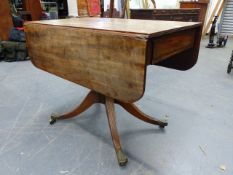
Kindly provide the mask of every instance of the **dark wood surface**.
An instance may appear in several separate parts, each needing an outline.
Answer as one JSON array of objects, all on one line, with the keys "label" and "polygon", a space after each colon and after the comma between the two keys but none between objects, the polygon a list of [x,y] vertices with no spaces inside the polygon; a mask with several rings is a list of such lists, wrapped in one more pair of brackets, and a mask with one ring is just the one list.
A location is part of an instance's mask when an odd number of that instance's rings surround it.
[{"label": "dark wood surface", "polygon": [[43,11],[42,7],[41,2],[40,0],[23,0],[23,11],[27,11],[30,12],[31,16],[31,17],[33,21],[40,20],[42,16],[42,9]]},{"label": "dark wood surface", "polygon": [[0,0],[0,39],[3,40],[8,40],[9,36],[9,34],[10,30],[13,25],[12,19],[10,6],[9,4],[9,0]]},{"label": "dark wood surface", "polygon": [[158,20],[175,21],[179,21],[192,22],[196,22],[200,19],[199,18],[200,9],[195,9],[195,8],[193,9],[131,9],[130,11],[131,17],[129,18],[134,19],[139,19],[154,20]]},{"label": "dark wood surface", "polygon": [[[200,40],[199,36],[201,24],[192,22],[160,21],[137,20],[123,19],[79,18],[81,19],[73,19],[33,22],[27,23],[25,27],[28,48],[31,59],[35,66],[46,71],[61,77],[115,99],[127,102],[134,102],[138,100],[143,96],[145,88],[146,66],[150,64],[162,66],[181,70],[185,70],[190,68],[196,63],[198,55]],[[171,59],[172,61],[166,61]]]},{"label": "dark wood surface", "polygon": [[[153,42],[153,50],[157,51],[158,50],[160,52],[153,52],[153,57],[152,64],[155,64],[170,57],[175,54],[191,48],[193,47],[195,38],[195,30],[188,30],[186,31],[181,31],[174,34],[170,34],[165,36],[161,36],[160,38],[156,38]],[[169,46],[168,48],[168,44],[169,42]]]},{"label": "dark wood surface", "polygon": [[[117,32],[108,32],[101,30],[94,30],[79,28],[34,24],[32,25],[26,25],[25,30],[26,32],[27,44],[30,54],[32,62],[39,68],[56,75],[98,92],[101,92],[107,96],[113,97],[127,101],[134,101],[138,99],[143,95],[144,89],[144,84],[147,40],[143,38],[130,37]],[[49,40],[51,42],[44,42]]]},{"label": "dark wood surface", "polygon": [[207,9],[208,7],[209,1],[205,1],[193,2],[187,2],[189,1],[185,2],[181,1],[180,4],[180,8],[199,8],[200,10],[200,14],[199,19],[198,21],[203,23],[204,24],[206,16]]}]

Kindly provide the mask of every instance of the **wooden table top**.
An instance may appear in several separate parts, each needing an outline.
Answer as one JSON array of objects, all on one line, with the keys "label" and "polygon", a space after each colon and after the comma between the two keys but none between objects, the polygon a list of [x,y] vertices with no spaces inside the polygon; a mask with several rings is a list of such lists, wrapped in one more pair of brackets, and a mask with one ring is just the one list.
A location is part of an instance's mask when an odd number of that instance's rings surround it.
[{"label": "wooden table top", "polygon": [[125,33],[139,35],[144,35],[145,38],[148,38],[161,35],[191,28],[193,28],[196,26],[200,26],[201,24],[197,22],[189,22],[167,21],[143,20],[133,19],[129,19],[107,18],[69,18],[71,19],[52,20],[40,21],[36,21],[28,23],[29,24],[33,23],[36,24],[52,25],[59,26],[67,27],[82,28],[96,30],[101,30],[108,31]]},{"label": "wooden table top", "polygon": [[123,19],[95,18],[75,18],[73,19],[55,20],[30,22],[25,25],[26,38],[29,55],[33,63],[36,67],[100,93],[106,96],[125,102],[134,102],[140,99],[143,95],[145,90],[146,70],[147,65],[160,65],[166,67],[182,70],[186,70],[192,67],[196,63],[199,49],[201,27],[200,23],[190,22],[164,21],[141,20]]}]

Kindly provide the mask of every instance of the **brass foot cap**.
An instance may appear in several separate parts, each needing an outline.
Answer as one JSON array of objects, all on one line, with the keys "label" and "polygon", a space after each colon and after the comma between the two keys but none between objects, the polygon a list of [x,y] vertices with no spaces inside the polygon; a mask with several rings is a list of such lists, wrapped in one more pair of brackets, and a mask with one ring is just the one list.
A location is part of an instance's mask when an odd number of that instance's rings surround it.
[{"label": "brass foot cap", "polygon": [[166,119],[162,120],[161,119],[161,124],[158,126],[161,128],[165,128],[163,127],[168,126],[168,123]]},{"label": "brass foot cap", "polygon": [[121,149],[119,149],[119,151],[118,149],[116,153],[118,161],[118,162],[120,166],[125,166],[127,164],[128,160],[124,153],[123,153]]},{"label": "brass foot cap", "polygon": [[57,120],[57,119],[60,117],[55,114],[52,114],[50,118],[50,122],[49,120],[50,125],[51,125],[55,124]]}]

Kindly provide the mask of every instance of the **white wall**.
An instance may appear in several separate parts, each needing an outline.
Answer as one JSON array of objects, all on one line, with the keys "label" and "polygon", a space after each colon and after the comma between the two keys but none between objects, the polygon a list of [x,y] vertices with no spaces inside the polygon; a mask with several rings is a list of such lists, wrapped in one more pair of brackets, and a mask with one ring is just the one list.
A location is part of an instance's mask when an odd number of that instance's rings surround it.
[{"label": "white wall", "polygon": [[[155,0],[157,8],[161,9],[162,8],[178,8],[179,6],[178,0]],[[142,2],[142,0],[130,0],[130,8],[141,8],[143,7]],[[153,6],[150,0],[149,0],[150,6],[150,8],[153,8]],[[109,0],[104,0],[107,1]]]},{"label": "white wall", "polygon": [[[178,5],[178,0],[155,0],[157,8],[161,9],[162,8],[176,8],[180,7]],[[142,8],[142,0],[131,0],[130,3],[130,8]],[[147,0],[150,2],[150,8],[153,8],[153,6],[151,2],[152,1]]]},{"label": "white wall", "polygon": [[68,12],[69,16],[78,16],[77,1],[78,0],[67,0],[68,6]]},{"label": "white wall", "polygon": [[[120,10],[121,6],[120,2],[122,1],[119,0],[114,0],[114,8],[117,8],[115,9]],[[104,9],[107,10],[105,9],[109,8],[110,4],[110,0],[104,0]]]},{"label": "white wall", "polygon": [[157,8],[179,8],[179,1],[177,0],[158,0],[156,1],[157,5]]},{"label": "white wall", "polygon": [[[210,17],[212,12],[214,9],[218,1],[222,2],[222,0],[211,0],[209,5],[209,9],[207,13],[207,16],[206,16],[209,21],[209,19]],[[220,21],[220,16],[219,19]],[[216,14],[215,13],[215,15],[216,15]]]}]

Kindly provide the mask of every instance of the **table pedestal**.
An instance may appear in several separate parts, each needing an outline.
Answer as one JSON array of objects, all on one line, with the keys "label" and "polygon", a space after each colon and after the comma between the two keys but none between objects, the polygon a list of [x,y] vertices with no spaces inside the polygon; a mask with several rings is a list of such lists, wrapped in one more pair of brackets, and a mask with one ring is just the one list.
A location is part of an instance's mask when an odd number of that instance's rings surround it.
[{"label": "table pedestal", "polygon": [[114,103],[118,104],[135,117],[143,121],[151,124],[158,125],[162,128],[163,128],[169,124],[165,121],[162,121],[151,117],[145,114],[138,109],[134,104],[130,103],[121,102],[121,101],[108,97],[94,91],[90,91],[88,95],[86,97],[78,107],[72,111],[66,114],[62,115],[53,115],[51,116],[50,125],[54,124],[57,120],[67,119],[72,118],[78,115],[86,110],[90,107],[95,103],[101,103],[105,105],[109,126],[111,133],[112,139],[116,153],[119,165],[122,166],[126,165],[127,161],[127,158],[123,152],[121,148],[120,140],[117,129],[116,122]]}]

